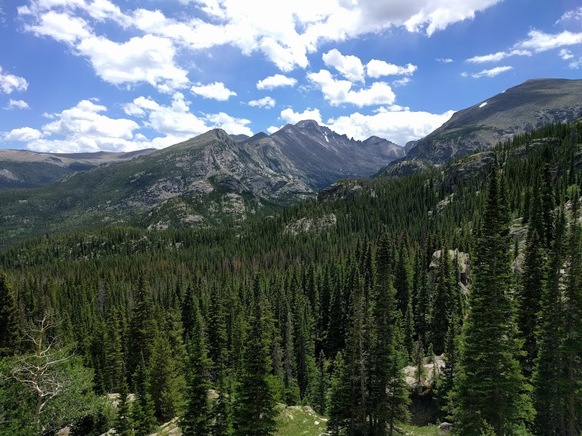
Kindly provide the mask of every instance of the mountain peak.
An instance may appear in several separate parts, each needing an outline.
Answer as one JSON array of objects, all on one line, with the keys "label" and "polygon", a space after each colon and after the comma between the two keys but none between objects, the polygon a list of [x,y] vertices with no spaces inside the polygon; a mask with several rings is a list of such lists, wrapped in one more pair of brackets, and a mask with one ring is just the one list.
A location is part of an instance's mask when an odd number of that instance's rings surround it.
[{"label": "mountain peak", "polygon": [[302,120],[295,124],[296,127],[303,129],[313,129],[322,127],[317,123],[317,121],[310,119],[306,120]]}]

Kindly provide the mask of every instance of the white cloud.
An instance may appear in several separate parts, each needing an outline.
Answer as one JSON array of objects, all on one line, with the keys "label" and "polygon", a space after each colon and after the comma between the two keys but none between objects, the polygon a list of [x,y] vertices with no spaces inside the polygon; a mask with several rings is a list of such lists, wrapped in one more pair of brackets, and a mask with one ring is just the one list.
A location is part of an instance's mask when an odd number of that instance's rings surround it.
[{"label": "white cloud", "polygon": [[508,57],[515,56],[531,56],[531,52],[527,50],[521,50],[515,49],[508,52],[503,51],[491,54],[479,56],[475,56],[468,59],[467,58],[467,62],[472,63],[479,63],[498,62]]},{"label": "white cloud", "polygon": [[450,58],[436,58],[437,62],[446,64],[455,62],[454,61],[454,60]]},{"label": "white cloud", "polygon": [[83,40],[77,45],[78,52],[88,57],[98,76],[110,83],[118,85],[145,82],[157,87],[159,91],[166,92],[170,90],[185,87],[188,83],[187,72],[175,65],[176,50],[170,40],[150,35],[146,35],[142,37],[134,37],[124,43],[117,43],[103,37],[90,37]]},{"label": "white cloud", "polygon": [[[287,108],[282,110],[279,118],[286,124],[295,124],[303,120],[315,120],[319,124],[323,125],[321,114],[318,108],[312,109],[308,108],[302,112],[296,112],[291,108]],[[268,133],[272,134],[281,129],[284,126],[271,126],[266,129]]]},{"label": "white cloud", "polygon": [[150,98],[138,97],[124,107],[125,112],[129,114],[136,114],[145,119],[145,125],[163,136],[155,138],[151,141],[151,146],[159,149],[188,139],[201,134],[213,128],[222,128],[232,134],[253,134],[248,126],[249,120],[242,118],[236,118],[224,113],[212,114],[202,114],[198,116],[190,112],[189,102],[184,99],[184,95],[180,92],[173,94],[171,105],[161,105]]},{"label": "white cloud", "polygon": [[573,58],[574,58],[574,56],[570,50],[566,49],[561,49],[559,53],[559,56],[564,60],[569,60]]},{"label": "white cloud", "polygon": [[209,114],[204,117],[210,125],[214,128],[219,128],[223,129],[230,134],[241,134],[250,136],[254,135],[252,131],[248,126],[251,122],[250,120],[242,118],[236,118],[229,115],[223,112],[219,112],[218,114]]},{"label": "white cloud", "polygon": [[66,13],[59,13],[51,10],[40,15],[37,23],[33,25],[25,25],[25,29],[33,33],[38,36],[48,36],[58,41],[64,42],[69,44],[73,44],[91,35],[88,24],[83,18],[71,16]]},{"label": "white cloud", "polygon": [[256,85],[257,89],[262,90],[270,90],[278,87],[295,86],[298,80],[286,76],[281,74],[275,74],[275,75],[267,77],[264,79],[258,81]]},{"label": "white cloud", "polygon": [[573,61],[568,64],[569,68],[574,69],[582,69],[582,58],[580,58],[576,61]]},{"label": "white cloud", "polygon": [[456,22],[474,18],[475,14],[496,4],[501,0],[425,0],[380,2],[376,0],[347,1],[343,0],[297,0],[291,1],[251,0],[179,0],[181,4],[189,7],[172,15],[176,18],[168,18],[159,10],[138,9],[124,12],[109,0],[30,0],[29,6],[18,7],[18,13],[24,20],[25,29],[39,35],[44,35],[72,45],[95,35],[96,25],[109,20],[126,29],[136,30],[142,34],[168,39],[177,47],[197,50],[226,45],[237,47],[243,54],[248,55],[259,52],[282,71],[308,67],[308,54],[315,52],[322,42],[340,42],[369,33],[377,33],[396,26],[403,27],[412,32],[420,32],[430,35]]},{"label": "white cloud", "polygon": [[396,65],[380,60],[372,59],[366,66],[366,71],[368,76],[372,78],[378,78],[383,76],[396,75],[411,75],[417,70],[417,66],[410,64],[410,63],[405,66],[400,66]]},{"label": "white cloud", "polygon": [[336,80],[328,70],[321,70],[317,73],[308,73],[307,77],[310,81],[318,86],[324,97],[331,105],[336,106],[346,103],[353,104],[360,107],[371,105],[392,104],[395,99],[395,95],[389,85],[384,82],[375,82],[368,88],[357,90],[352,90],[352,82],[345,80]]},{"label": "white cloud", "polygon": [[501,67],[497,67],[490,69],[483,70],[477,73],[470,75],[474,78],[489,77],[494,77],[504,72],[510,71],[514,68],[510,66],[499,66]]},{"label": "white cloud", "polygon": [[280,114],[280,118],[287,124],[295,124],[300,121],[305,120],[314,120],[321,124],[322,122],[322,118],[319,109],[307,109],[302,112],[294,112],[292,108],[287,108],[282,110]]},{"label": "white cloud", "polygon": [[[443,30],[451,24],[469,19],[473,19],[476,13],[484,10],[500,2],[502,0],[436,0],[432,1],[427,1],[411,2],[410,8],[418,9],[410,18],[406,19],[404,24],[409,31],[424,31],[429,37],[436,31]],[[368,0],[371,2],[375,0]]]},{"label": "white cloud", "polygon": [[556,23],[557,24],[573,20],[576,21],[582,21],[582,7],[578,7],[577,9],[566,11],[562,16]]},{"label": "white cloud", "polygon": [[415,112],[407,110],[395,111],[390,108],[384,108],[372,115],[365,115],[358,112],[328,120],[327,126],[337,132],[359,140],[363,140],[375,135],[392,141],[403,146],[409,141],[419,139],[427,135],[439,127],[451,117],[454,111],[448,111],[441,114],[435,114],[424,112]]},{"label": "white cloud", "polygon": [[252,107],[257,107],[272,108],[275,106],[276,102],[272,97],[268,96],[267,96],[260,99],[248,101],[248,105]]},{"label": "white cloud", "polygon": [[3,138],[5,141],[26,142],[36,140],[42,137],[42,133],[38,130],[28,127],[14,129],[7,133]]},{"label": "white cloud", "polygon": [[42,126],[41,130],[25,127],[11,131],[3,140],[17,140],[25,143],[26,148],[37,151],[54,152],[120,151],[129,151],[146,147],[140,140],[139,135],[134,135],[134,131],[139,128],[138,124],[133,120],[108,117],[102,113],[107,111],[106,107],[89,100],[82,100],[76,105],[59,113],[48,115],[54,120]]},{"label": "white cloud", "polygon": [[338,49],[333,49],[322,55],[323,62],[329,67],[333,67],[343,76],[347,79],[353,82],[364,82],[364,67],[361,61],[358,57],[351,55],[344,56]]},{"label": "white cloud", "polygon": [[528,50],[532,50],[537,53],[566,46],[582,44],[582,33],[574,33],[567,30],[557,34],[550,34],[537,30],[533,30],[527,33],[529,38],[516,44],[517,48]]},{"label": "white cloud", "polygon": [[6,94],[10,94],[15,91],[26,91],[28,87],[28,82],[22,77],[17,76],[12,74],[2,72],[2,68],[0,65],[0,91]]},{"label": "white cloud", "polygon": [[23,100],[18,100],[10,99],[8,105],[8,109],[28,109],[30,108],[28,104],[28,103]]},{"label": "white cloud", "polygon": [[197,95],[199,95],[205,98],[212,99],[220,101],[226,101],[232,96],[237,96],[236,92],[230,90],[221,82],[215,82],[205,85],[199,83],[191,87],[191,92]]}]

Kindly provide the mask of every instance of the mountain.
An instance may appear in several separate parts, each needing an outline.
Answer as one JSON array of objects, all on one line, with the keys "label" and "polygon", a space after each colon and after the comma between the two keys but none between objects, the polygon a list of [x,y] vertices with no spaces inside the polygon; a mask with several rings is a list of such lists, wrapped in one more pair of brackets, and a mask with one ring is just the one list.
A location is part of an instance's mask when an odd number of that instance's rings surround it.
[{"label": "mountain", "polygon": [[427,136],[416,142],[407,152],[405,161],[419,161],[435,164],[442,164],[454,158],[491,148],[498,143],[518,135],[549,124],[567,122],[582,116],[582,80],[548,79],[538,79],[527,81],[468,108],[457,112],[447,122]]},{"label": "mountain", "polygon": [[404,151],[400,147],[380,138],[373,137],[363,142],[349,139],[311,121],[305,121],[284,128],[272,135],[258,134],[252,137],[233,137],[218,128],[184,142],[161,150],[144,152],[133,159],[109,156],[107,165],[98,165],[105,157],[81,155],[36,155],[35,165],[53,165],[70,169],[74,161],[81,173],[71,174],[53,185],[35,189],[0,190],[0,201],[3,205],[0,227],[7,239],[23,238],[27,235],[114,224],[133,224],[156,229],[223,226],[238,222],[262,210],[266,211],[273,207],[293,203],[315,195],[318,189],[343,177],[369,177]]},{"label": "mountain", "polygon": [[0,189],[13,188],[32,188],[50,185],[77,172],[84,171],[112,163],[130,160],[140,156],[152,153],[155,149],[145,149],[132,152],[108,152],[65,154],[35,152],[24,150],[0,150]]},{"label": "mountain", "polygon": [[376,173],[381,167],[394,160],[404,156],[404,148],[387,140],[373,136],[364,141],[350,139],[345,135],[338,134],[312,120],[303,120],[294,125],[287,125],[270,136],[258,134],[244,142],[242,146],[255,160],[264,162],[267,167],[276,172],[287,172],[293,168],[304,175],[306,183],[315,190],[322,189],[341,178],[360,177],[369,177]]}]

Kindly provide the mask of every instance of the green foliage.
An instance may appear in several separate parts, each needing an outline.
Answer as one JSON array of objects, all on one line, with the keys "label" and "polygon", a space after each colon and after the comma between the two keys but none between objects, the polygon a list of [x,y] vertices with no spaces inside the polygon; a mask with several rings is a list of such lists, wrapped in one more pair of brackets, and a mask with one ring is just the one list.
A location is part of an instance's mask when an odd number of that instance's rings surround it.
[{"label": "green foliage", "polygon": [[470,311],[464,328],[459,369],[455,382],[455,433],[460,434],[476,434],[489,428],[497,435],[512,434],[521,423],[530,422],[533,417],[533,410],[528,394],[529,388],[521,372],[518,360],[521,344],[517,337],[517,330],[515,322],[515,306],[510,297],[513,285],[510,270],[508,230],[508,214],[502,182],[498,180],[498,175],[494,172],[490,178],[487,201],[478,240],[475,267],[475,280],[470,299]]},{"label": "green foliage", "polygon": [[[496,370],[509,374],[527,364],[519,351],[516,306],[531,316],[539,307],[539,316],[521,338],[535,338],[538,358],[530,359],[540,434],[553,434],[540,420],[560,421],[557,432],[576,434],[580,424],[580,288],[580,230],[573,224],[572,203],[578,197],[582,151],[574,139],[581,137],[582,124],[552,126],[516,137],[493,151],[456,161],[449,166],[406,177],[387,177],[341,182],[338,197],[326,190],[319,199],[273,212],[268,218],[258,216],[232,226],[211,229],[159,231],[116,225],[64,234],[56,232],[0,251],[0,265],[6,272],[10,302],[0,304],[21,329],[50,306],[59,322],[48,335],[75,349],[75,355],[94,371],[95,393],[120,392],[124,379],[136,397],[130,410],[136,434],[149,434],[159,421],[182,411],[182,401],[192,397],[183,386],[193,352],[185,353],[184,338],[193,338],[195,304],[203,325],[208,367],[205,371],[212,399],[207,410],[208,431],[219,436],[232,430],[251,435],[250,423],[260,422],[249,405],[262,403],[266,425],[256,427],[272,433],[274,399],[329,410],[330,429],[381,433],[402,427],[406,416],[406,390],[401,371],[417,340],[426,349],[445,353],[446,365],[436,393],[451,408],[473,410],[475,406],[447,393],[466,367],[481,359],[497,363],[486,337],[499,338],[498,332],[508,333],[498,354],[508,364]],[[517,376],[507,381],[525,388],[511,389],[497,379],[499,372],[477,372],[464,378],[475,380],[493,379],[518,400],[488,403],[506,405],[516,432],[531,410],[522,394],[530,394]],[[486,204],[486,174],[496,156],[503,166],[506,189],[502,227]],[[462,288],[457,258],[451,265],[448,255],[435,271],[430,265],[434,252],[444,247],[470,256]],[[465,318],[465,295],[492,320],[503,319],[502,326],[483,333],[476,309]],[[289,232],[290,225],[334,215],[336,224],[324,229]],[[100,415],[90,411],[77,419],[78,429],[106,425]],[[451,324],[464,325],[464,348],[456,350],[448,334]],[[0,413],[10,413],[12,429],[29,414],[16,410],[25,403],[14,403]],[[514,254],[532,271],[516,277],[508,268]],[[525,242],[524,222],[541,235],[537,255],[530,238]],[[556,205],[567,217],[559,249]],[[539,265],[546,265],[538,291],[523,299],[540,271]],[[483,246],[497,247],[498,269],[490,269],[492,258]],[[502,236],[483,230],[493,219]],[[390,386],[391,396],[383,396],[382,386]],[[0,395],[18,396],[7,387]],[[537,200],[532,187],[543,187]],[[514,222],[510,242],[507,223]],[[259,300],[250,289],[261,289]],[[497,300],[499,312],[489,310]],[[547,405],[559,398],[555,409]],[[166,206],[178,210],[178,202]],[[388,415],[384,403],[393,407]]]}]

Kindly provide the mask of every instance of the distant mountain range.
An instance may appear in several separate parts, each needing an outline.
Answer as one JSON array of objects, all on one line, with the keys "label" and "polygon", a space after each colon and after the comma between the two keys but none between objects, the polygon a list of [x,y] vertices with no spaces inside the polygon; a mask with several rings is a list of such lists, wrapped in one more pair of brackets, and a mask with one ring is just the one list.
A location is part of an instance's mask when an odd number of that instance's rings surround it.
[{"label": "distant mountain range", "polygon": [[[4,187],[31,187],[45,185],[37,189],[0,190],[0,200],[3,205],[0,227],[13,238],[33,233],[37,234],[89,226],[130,223],[161,229],[169,227],[205,227],[235,222],[266,207],[293,203],[314,195],[320,189],[344,177],[369,177],[392,160],[404,155],[403,148],[386,140],[374,137],[364,141],[350,139],[312,121],[302,121],[295,125],[288,125],[272,135],[260,134],[250,137],[232,137],[222,130],[216,129],[182,143],[160,150],[129,154],[71,155],[40,154],[23,151],[8,151],[0,155],[0,173]],[[59,175],[65,177],[55,182]]]},{"label": "distant mountain range", "polygon": [[[19,150],[0,150],[0,232],[5,240],[17,240],[36,234],[114,224],[134,224],[155,229],[205,227],[233,224],[249,216],[311,197],[341,179],[370,177],[374,175],[401,175],[493,147],[498,142],[550,123],[569,121],[582,116],[582,80],[543,79],[529,81],[454,114],[448,122],[426,137],[402,147],[382,138],[372,137],[364,141],[354,140],[309,120],[286,126],[271,135],[260,133],[252,137],[240,135],[234,136],[217,129],[162,150],[144,150],[132,153],[63,154],[37,153]],[[351,195],[358,192],[347,192],[333,188],[327,193],[340,192]]]}]

